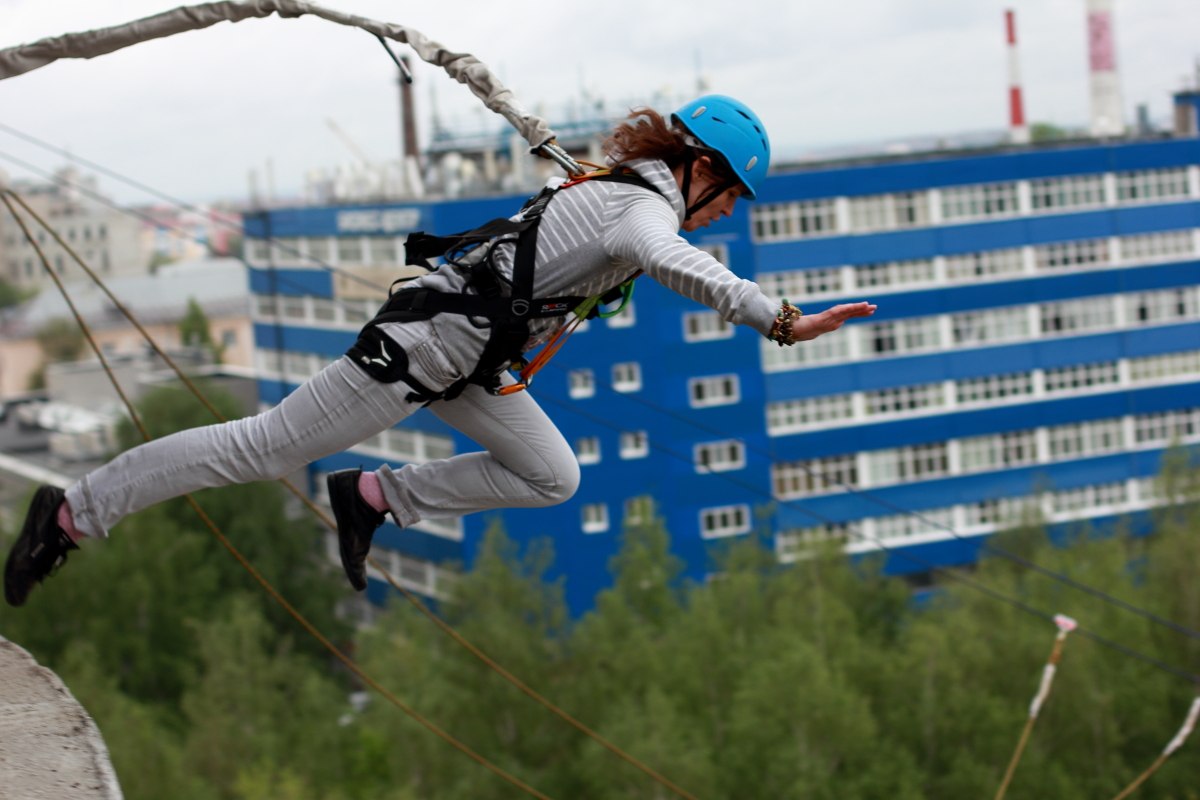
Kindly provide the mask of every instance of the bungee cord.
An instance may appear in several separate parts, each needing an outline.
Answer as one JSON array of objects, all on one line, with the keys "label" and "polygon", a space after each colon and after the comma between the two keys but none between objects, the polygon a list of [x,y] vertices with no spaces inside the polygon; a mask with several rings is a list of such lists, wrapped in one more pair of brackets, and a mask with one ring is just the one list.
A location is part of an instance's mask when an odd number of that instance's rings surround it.
[{"label": "bungee cord", "polygon": [[[695,796],[603,736],[539,693],[484,652],[437,615],[414,593],[402,585],[372,556],[368,556],[369,563],[385,577],[386,581],[449,637],[532,700],[622,760],[638,769],[658,783],[686,800],[696,800]],[[48,232],[114,304],[115,308],[132,323],[158,356],[163,359],[189,390],[219,422],[227,421],[146,330],[135,317],[108,288],[103,281],[44,220],[31,209],[20,196],[5,189],[2,195],[7,206],[9,195]],[[299,615],[257,572],[219,531],[213,530],[223,545],[263,584],[265,589],[294,616]],[[335,522],[303,492],[285,477],[278,480],[330,529],[336,531]],[[99,356],[103,365],[144,438],[149,438],[103,357]],[[58,277],[53,277],[79,324],[86,333],[94,351],[98,350],[83,319],[75,309]],[[298,617],[298,621],[324,645],[328,642],[315,628]],[[18,217],[18,223],[28,239],[29,233]],[[45,258],[37,244],[31,240],[41,259]],[[203,515],[189,495],[188,499],[196,510]],[[373,688],[377,687],[374,681],[366,681]],[[17,217],[10,204],[10,211]]]},{"label": "bungee cord", "polygon": [[1128,786],[1117,795],[1113,800],[1124,800],[1134,793],[1141,785],[1163,765],[1170,756],[1182,746],[1195,727],[1200,716],[1200,696],[1196,696],[1193,701],[1180,729],[1152,764]]},{"label": "bungee cord", "polygon": [[1043,670],[1042,678],[1037,692],[1031,703],[1025,724],[994,800],[1003,800],[1029,739],[1041,708],[1049,695],[1067,635],[1077,627],[1077,623],[1072,619],[1064,615],[1056,615],[1054,620],[1058,630],[1051,653]]},{"label": "bungee cord", "polygon": [[475,55],[451,51],[412,27],[381,22],[331,9],[303,0],[219,0],[215,2],[181,7],[120,25],[45,38],[32,43],[0,49],[0,80],[23,74],[65,58],[94,58],[140,43],[208,27],[224,21],[233,23],[277,14],[284,19],[310,15],[336,24],[362,29],[380,40],[393,58],[398,61],[385,43],[388,39],[407,44],[425,61],[440,68],[456,81],[463,84],[490,110],[506,119],[538,154],[553,159],[573,175],[583,173],[581,166],[556,143],[556,134],[543,119],[526,111],[509,89]]}]

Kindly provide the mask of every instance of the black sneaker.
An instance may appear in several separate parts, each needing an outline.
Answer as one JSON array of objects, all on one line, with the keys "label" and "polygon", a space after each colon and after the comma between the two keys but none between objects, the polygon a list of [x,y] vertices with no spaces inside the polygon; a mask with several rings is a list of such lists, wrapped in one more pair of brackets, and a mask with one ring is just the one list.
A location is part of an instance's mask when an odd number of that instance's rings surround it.
[{"label": "black sneaker", "polygon": [[35,583],[41,582],[55,569],[65,563],[68,551],[79,549],[57,523],[57,513],[64,500],[64,490],[53,486],[42,486],[37,491],[32,500],[20,534],[10,551],[5,570],[5,599],[11,606],[20,606],[24,604]]},{"label": "black sneaker", "polygon": [[332,472],[326,476],[330,504],[336,521],[341,562],[348,579],[355,590],[363,591],[367,585],[365,562],[370,549],[374,532],[385,521],[386,513],[375,510],[358,493],[358,483],[362,470],[357,468]]}]

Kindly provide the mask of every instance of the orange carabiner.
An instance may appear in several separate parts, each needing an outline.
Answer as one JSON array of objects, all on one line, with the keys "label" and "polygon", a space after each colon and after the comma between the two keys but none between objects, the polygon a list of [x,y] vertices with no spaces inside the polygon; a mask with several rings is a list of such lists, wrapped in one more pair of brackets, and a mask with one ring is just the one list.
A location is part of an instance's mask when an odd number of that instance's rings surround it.
[{"label": "orange carabiner", "polygon": [[528,384],[524,382],[520,382],[511,385],[500,387],[495,391],[498,396],[506,396],[515,394],[528,388]]}]

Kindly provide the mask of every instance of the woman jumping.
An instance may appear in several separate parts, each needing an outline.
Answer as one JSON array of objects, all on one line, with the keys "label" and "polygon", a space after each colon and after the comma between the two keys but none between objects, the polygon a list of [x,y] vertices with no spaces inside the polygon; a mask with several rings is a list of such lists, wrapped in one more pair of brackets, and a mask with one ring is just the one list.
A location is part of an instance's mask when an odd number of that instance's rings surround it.
[{"label": "woman jumping", "polygon": [[668,288],[717,311],[729,323],[747,325],[783,347],[837,330],[850,318],[871,316],[876,307],[868,302],[842,304],[808,316],[786,302],[778,307],[751,281],[743,279],[680,236],[729,215],[739,197],[754,198],[768,168],[770,144],[759,118],[740,101],[710,94],[686,104],[667,119],[649,109],[637,109],[604,142],[611,169],[585,179],[551,185],[516,215],[454,238],[410,237],[409,254],[445,255],[446,263],[395,292],[351,349],[272,408],[256,416],[184,431],[129,449],[64,490],[46,485],[37,490],[5,568],[5,600],[17,607],[84,537],[103,538],[121,518],[155,503],[203,488],[277,478],[393,427],[423,406],[486,449],[432,462],[374,471],[342,470],[326,476],[343,566],[355,590],[366,588],[365,562],[374,533],[389,512],[402,528],[427,517],[462,515],[495,508],[548,506],[568,500],[577,489],[581,471],[571,447],[529,393],[523,392],[506,367],[523,363],[522,354],[549,340],[573,310],[607,295],[640,270]]}]

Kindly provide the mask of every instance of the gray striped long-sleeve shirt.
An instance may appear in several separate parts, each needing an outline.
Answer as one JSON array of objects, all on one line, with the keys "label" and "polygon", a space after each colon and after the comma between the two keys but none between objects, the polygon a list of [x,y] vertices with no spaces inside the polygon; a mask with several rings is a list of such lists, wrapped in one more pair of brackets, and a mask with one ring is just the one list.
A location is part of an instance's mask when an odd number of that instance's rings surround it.
[{"label": "gray striped long-sleeve shirt", "polygon": [[[684,201],[674,178],[664,161],[638,160],[627,165],[657,188],[661,195],[640,186],[616,182],[586,181],[558,192],[547,207],[539,227],[534,276],[534,297],[590,296],[606,292],[629,278],[638,269],[668,288],[715,310],[729,323],[748,325],[766,336],[776,315],[775,306],[752,281],[740,278],[707,253],[694,247],[678,234],[685,215]],[[454,349],[462,346],[476,358],[489,332],[478,323],[456,314],[442,314],[432,320],[441,338]],[[450,292],[462,291],[466,276],[447,266],[408,285]],[[566,318],[532,320],[529,350],[546,340]],[[511,279],[514,245],[500,245],[494,257],[503,277]],[[466,354],[458,351],[456,361]]]}]

